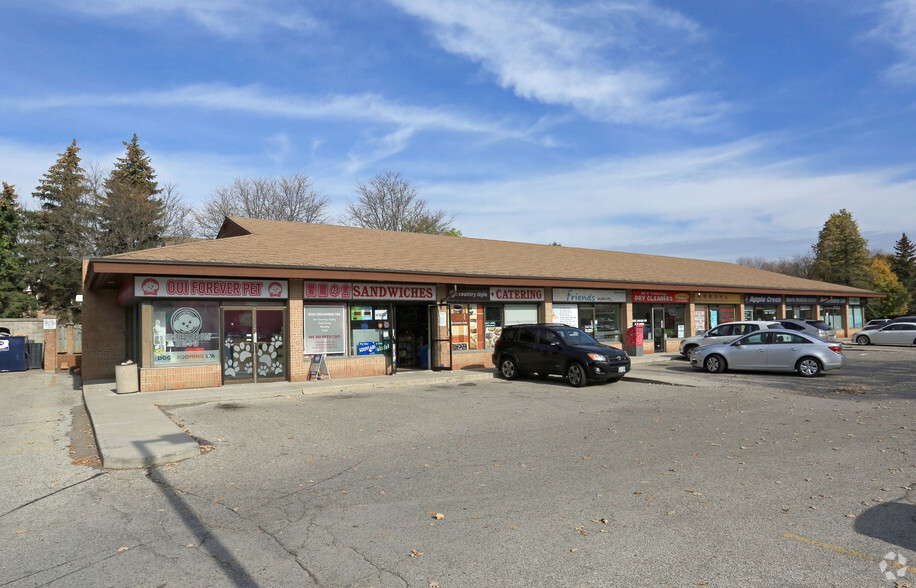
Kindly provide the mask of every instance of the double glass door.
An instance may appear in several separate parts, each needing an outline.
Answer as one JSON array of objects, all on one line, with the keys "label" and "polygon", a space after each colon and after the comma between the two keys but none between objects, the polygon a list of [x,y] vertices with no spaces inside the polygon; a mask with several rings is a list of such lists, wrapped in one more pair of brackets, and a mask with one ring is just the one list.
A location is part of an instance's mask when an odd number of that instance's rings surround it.
[{"label": "double glass door", "polygon": [[279,381],[286,379],[287,353],[285,331],[285,308],[263,308],[249,307],[239,308],[223,307],[222,311],[223,343],[222,369],[224,384]]}]

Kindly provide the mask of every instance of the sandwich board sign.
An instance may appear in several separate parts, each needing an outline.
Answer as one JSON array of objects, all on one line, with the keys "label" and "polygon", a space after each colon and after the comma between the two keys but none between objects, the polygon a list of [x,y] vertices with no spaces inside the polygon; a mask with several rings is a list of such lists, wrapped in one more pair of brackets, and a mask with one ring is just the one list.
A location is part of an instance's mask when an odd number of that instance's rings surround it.
[{"label": "sandwich board sign", "polygon": [[325,354],[315,354],[311,356],[311,361],[307,378],[307,381],[311,380],[314,374],[316,380],[322,380],[322,374],[326,376],[329,381],[331,378],[326,360]]}]

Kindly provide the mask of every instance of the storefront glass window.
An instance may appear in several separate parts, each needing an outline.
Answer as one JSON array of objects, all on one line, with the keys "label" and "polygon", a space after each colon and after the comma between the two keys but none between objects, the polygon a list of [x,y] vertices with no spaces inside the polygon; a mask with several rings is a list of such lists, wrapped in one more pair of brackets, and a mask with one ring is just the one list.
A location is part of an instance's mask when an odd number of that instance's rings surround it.
[{"label": "storefront glass window", "polygon": [[849,306],[849,328],[862,328],[864,325],[864,321],[863,306]]},{"label": "storefront glass window", "polygon": [[835,329],[843,329],[843,324],[842,318],[843,316],[843,308],[840,306],[821,306],[821,319]]},{"label": "storefront glass window", "polygon": [[786,314],[785,318],[804,319],[813,319],[813,307],[810,305],[786,305]]},{"label": "storefront glass window", "polygon": [[777,318],[777,307],[773,306],[765,306],[762,305],[758,306],[745,306],[745,320],[753,320],[772,321]]},{"label": "storefront glass window", "polygon": [[153,365],[175,365],[219,361],[219,303],[206,301],[155,301],[153,305]]},{"label": "storefront glass window", "polygon": [[616,304],[594,304],[595,332],[591,334],[600,342],[620,342],[620,305]]},{"label": "storefront glass window", "polygon": [[390,307],[386,305],[355,305],[350,307],[350,329],[351,333],[350,350],[351,355],[372,355],[390,353],[391,349],[391,328]]},{"label": "storefront glass window", "polygon": [[530,323],[538,323],[538,304],[506,304],[504,308],[505,318],[505,325],[523,324]]},{"label": "storefront glass window", "polygon": [[495,305],[486,305],[484,309],[485,348],[493,348],[495,342],[501,334],[502,328],[502,307]]},{"label": "storefront glass window", "polygon": [[657,305],[640,303],[633,305],[634,321],[644,324],[644,339],[655,339],[663,336],[667,339],[682,338],[686,336],[686,305],[674,304],[661,304]]}]

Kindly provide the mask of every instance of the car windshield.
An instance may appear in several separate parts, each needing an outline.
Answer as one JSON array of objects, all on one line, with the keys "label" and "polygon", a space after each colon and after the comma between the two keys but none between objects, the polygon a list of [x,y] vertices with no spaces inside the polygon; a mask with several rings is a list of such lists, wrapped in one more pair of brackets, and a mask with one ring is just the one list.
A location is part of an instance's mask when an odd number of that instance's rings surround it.
[{"label": "car windshield", "polygon": [[593,338],[582,330],[571,328],[564,329],[558,329],[557,332],[566,345],[578,345],[597,344],[598,342]]}]

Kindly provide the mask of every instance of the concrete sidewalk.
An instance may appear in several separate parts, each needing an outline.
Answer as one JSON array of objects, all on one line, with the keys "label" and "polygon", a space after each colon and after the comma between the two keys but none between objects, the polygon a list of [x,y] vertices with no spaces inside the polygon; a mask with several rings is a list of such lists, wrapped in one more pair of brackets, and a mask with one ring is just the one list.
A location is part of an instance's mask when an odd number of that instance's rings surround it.
[{"label": "concrete sidewalk", "polygon": [[[103,467],[114,469],[148,467],[190,458],[200,454],[200,445],[161,411],[157,406],[233,401],[294,395],[365,390],[377,388],[393,388],[423,385],[436,385],[497,378],[495,368],[433,372],[429,371],[402,371],[395,375],[301,382],[284,382],[230,385],[220,387],[125,394],[117,394],[114,380],[87,381],[83,383],[83,399],[92,424]],[[634,368],[641,364],[668,361],[678,357],[677,352],[630,357]],[[646,381],[631,371],[627,379]]]}]

